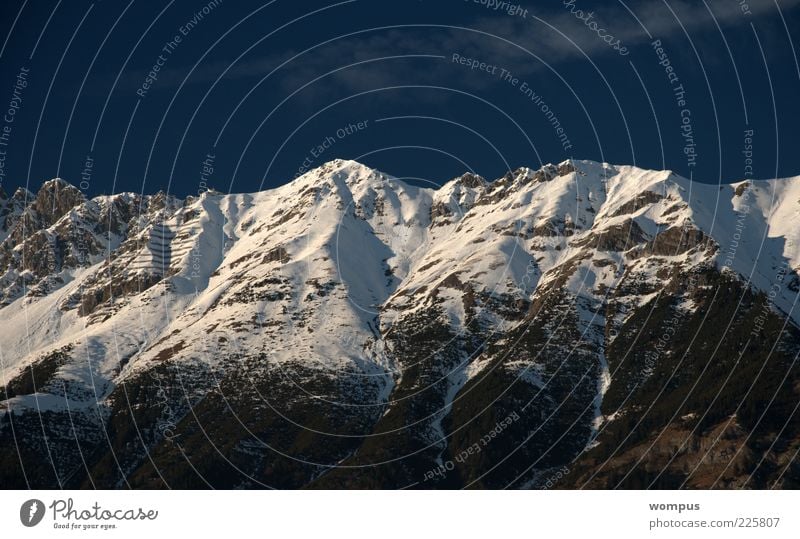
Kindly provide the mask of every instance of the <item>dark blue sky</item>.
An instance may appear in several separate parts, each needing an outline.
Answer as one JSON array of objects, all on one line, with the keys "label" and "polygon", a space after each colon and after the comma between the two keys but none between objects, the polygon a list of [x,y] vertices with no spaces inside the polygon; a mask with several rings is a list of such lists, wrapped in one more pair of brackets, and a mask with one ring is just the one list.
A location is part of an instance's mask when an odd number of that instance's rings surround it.
[{"label": "dark blue sky", "polygon": [[[576,157],[671,170],[704,182],[729,182],[749,176],[743,146],[752,144],[752,176],[762,178],[800,174],[800,76],[794,43],[800,43],[800,0],[753,0],[740,7],[738,0],[551,1],[518,5],[487,0],[298,2],[289,0],[266,2],[179,0],[173,2],[4,0],[0,5],[1,36],[7,36],[0,58],[0,111],[19,106],[14,117],[0,118],[0,177],[7,192],[22,184],[34,190],[45,180],[58,175],[78,185],[91,158],[84,186],[88,194],[166,189],[183,196],[207,185],[228,193],[253,191],[286,183],[299,171],[338,157],[359,160],[393,175],[438,184],[469,169],[493,179],[510,169]],[[147,73],[158,67],[155,81]]]}]

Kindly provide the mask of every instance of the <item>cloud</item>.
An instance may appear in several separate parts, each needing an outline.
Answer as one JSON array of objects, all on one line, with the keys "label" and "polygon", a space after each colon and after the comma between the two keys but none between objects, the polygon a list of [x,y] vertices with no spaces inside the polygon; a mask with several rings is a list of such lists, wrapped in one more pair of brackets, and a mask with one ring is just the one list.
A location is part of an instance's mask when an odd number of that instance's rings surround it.
[{"label": "cloud", "polygon": [[[210,84],[223,74],[226,81],[264,77],[283,63],[295,57],[272,76],[271,87],[279,87],[285,95],[332,70],[338,70],[303,91],[300,97],[317,98],[321,93],[342,95],[374,88],[405,84],[439,84],[458,68],[446,60],[440,68],[430,68],[434,60],[402,59],[401,56],[438,55],[448,58],[454,53],[476,58],[504,67],[521,76],[527,76],[545,67],[522,49],[527,49],[552,66],[569,60],[613,54],[613,49],[576,16],[578,10],[593,14],[593,19],[630,50],[654,37],[663,39],[687,31],[693,40],[706,31],[717,32],[716,24],[725,27],[746,25],[767,15],[777,15],[776,0],[748,0],[748,15],[736,1],[686,0],[649,0],[626,4],[605,2],[601,4],[575,0],[566,5],[564,1],[529,9],[525,14],[514,16],[488,9],[479,3],[458,3],[460,8],[450,27],[443,23],[364,32],[322,46],[302,55],[300,50],[286,50],[266,56],[244,60],[229,68],[226,62],[203,63],[192,72],[188,84]],[[160,90],[177,87],[191,70],[190,66],[166,66],[153,89]],[[466,83],[474,90],[496,82],[490,77],[470,77]],[[128,86],[135,88],[146,75],[146,70],[126,73]],[[785,12],[795,9],[800,0],[781,0],[780,9]]]},{"label": "cloud", "polygon": [[[606,2],[600,5],[580,0],[574,0],[568,4],[562,0],[545,10],[530,9],[526,17],[501,17],[481,18],[476,25],[529,50],[551,65],[568,60],[605,54],[614,54],[614,50],[594,32],[577,16],[592,14],[592,20],[627,47],[632,48],[652,38],[666,38],[686,31],[693,40],[701,33],[709,31],[717,32],[716,23],[721,27],[746,25],[768,15],[778,15],[775,0],[752,0],[748,2],[748,14],[744,13],[739,3],[733,0],[718,2],[710,0],[651,0],[634,3]],[[781,0],[780,7],[781,11],[788,12],[800,4],[800,0]],[[532,66],[528,68],[534,70],[539,66]]]}]

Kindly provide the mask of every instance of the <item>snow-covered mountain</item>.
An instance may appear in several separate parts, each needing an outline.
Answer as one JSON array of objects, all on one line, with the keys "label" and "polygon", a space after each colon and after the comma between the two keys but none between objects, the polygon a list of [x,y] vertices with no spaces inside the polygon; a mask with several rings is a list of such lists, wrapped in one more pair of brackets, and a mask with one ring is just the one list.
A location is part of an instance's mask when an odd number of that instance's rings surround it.
[{"label": "snow-covered mountain", "polygon": [[468,172],[435,190],[415,187],[352,161],[337,159],[277,189],[251,194],[208,193],[184,200],[160,193],[149,197],[126,193],[89,199],[60,178],[45,183],[38,193],[0,194],[0,371],[4,385],[0,421],[0,476],[8,486],[187,487],[523,487],[556,486],[793,486],[800,476],[792,457],[800,446],[797,369],[800,277],[800,177],[717,186],[694,183],[670,172],[579,161],[516,170],[492,182]]}]

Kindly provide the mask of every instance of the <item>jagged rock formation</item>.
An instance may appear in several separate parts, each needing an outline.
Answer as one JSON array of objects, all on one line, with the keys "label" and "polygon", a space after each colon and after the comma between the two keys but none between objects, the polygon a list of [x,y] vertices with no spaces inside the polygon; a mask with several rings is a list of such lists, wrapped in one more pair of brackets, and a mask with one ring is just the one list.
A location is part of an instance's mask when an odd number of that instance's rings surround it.
[{"label": "jagged rock formation", "polygon": [[693,183],[669,172],[580,161],[516,170],[493,182],[468,173],[432,190],[411,186],[351,161],[333,161],[276,190],[240,195],[209,193],[182,201],[167,195],[142,196],[126,193],[90,199],[62,180],[48,181],[36,195],[24,190],[0,197],[0,366],[4,379],[0,420],[0,476],[7,487],[439,488],[796,487],[800,472],[794,458],[800,446],[798,297],[800,178],[712,186]]}]

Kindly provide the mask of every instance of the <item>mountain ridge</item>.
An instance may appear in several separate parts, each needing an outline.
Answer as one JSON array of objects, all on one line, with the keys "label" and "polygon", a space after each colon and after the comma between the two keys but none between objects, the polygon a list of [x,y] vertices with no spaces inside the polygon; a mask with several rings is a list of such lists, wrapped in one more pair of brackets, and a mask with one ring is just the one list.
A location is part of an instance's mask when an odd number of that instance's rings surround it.
[{"label": "mountain ridge", "polygon": [[[723,303],[729,331],[743,332],[748,322],[758,330],[744,346],[760,341],[767,358],[796,373],[790,355],[797,348],[799,239],[790,224],[800,211],[800,179],[749,181],[722,186],[693,183],[670,172],[571,160],[535,170],[521,167],[491,182],[469,172],[433,189],[413,186],[353,161],[334,160],[276,189],[248,194],[206,194],[181,200],[169,195],[116,194],[87,200],[62,180],[47,182],[27,207],[12,197],[0,203],[0,309],[4,387],[0,440],[26,443],[52,465],[36,467],[40,484],[172,485],[209,483],[220,486],[369,487],[537,486],[568,454],[577,470],[613,446],[616,427],[639,413],[627,397],[669,373],[681,354],[712,354],[742,345],[725,333],[680,341],[659,339],[658,331],[693,320],[699,325]],[[449,473],[428,473],[451,461],[501,423],[503,439]],[[52,460],[51,443],[89,448],[91,463],[65,453]],[[692,403],[697,385],[689,379],[673,389]],[[43,413],[49,418],[44,429],[19,427]],[[30,481],[18,462],[8,481]],[[786,430],[788,449],[799,443],[793,428]],[[210,462],[186,459],[187,447]],[[644,468],[636,481],[656,475]],[[684,432],[665,415],[666,427]],[[698,363],[698,378],[709,372]]]}]

